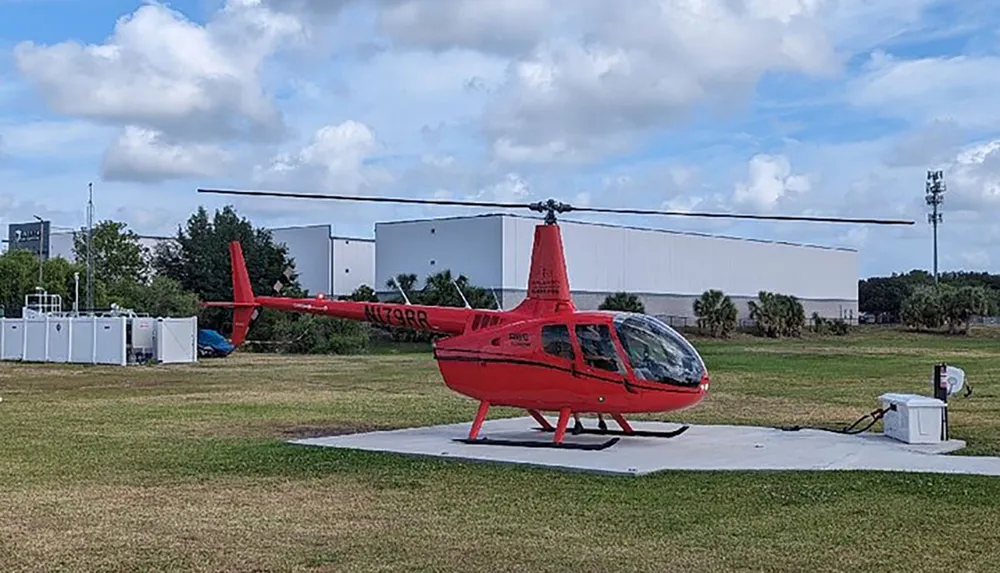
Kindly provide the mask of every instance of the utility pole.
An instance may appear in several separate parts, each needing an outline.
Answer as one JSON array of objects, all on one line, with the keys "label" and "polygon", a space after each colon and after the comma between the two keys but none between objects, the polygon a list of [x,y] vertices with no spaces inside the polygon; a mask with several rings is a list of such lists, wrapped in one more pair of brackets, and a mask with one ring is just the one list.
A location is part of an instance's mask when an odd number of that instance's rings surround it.
[{"label": "utility pole", "polygon": [[943,200],[943,195],[946,190],[946,186],[944,180],[943,171],[928,171],[925,189],[925,199],[927,204],[931,206],[932,211],[928,216],[928,222],[932,224],[933,230],[933,271],[935,284],[938,284],[938,225],[943,222],[942,214],[939,211],[939,207]]},{"label": "utility pole", "polygon": [[86,247],[86,277],[87,299],[87,310],[92,312],[94,308],[93,293],[93,279],[92,256],[93,222],[93,185],[91,181],[88,186],[87,228]]},{"label": "utility pole", "polygon": [[43,272],[45,257],[44,258],[45,248],[45,235],[44,231],[45,223],[43,219],[37,215],[33,217],[40,222],[39,231],[39,246],[38,250],[39,264],[39,269],[38,288],[44,288],[44,282]]}]

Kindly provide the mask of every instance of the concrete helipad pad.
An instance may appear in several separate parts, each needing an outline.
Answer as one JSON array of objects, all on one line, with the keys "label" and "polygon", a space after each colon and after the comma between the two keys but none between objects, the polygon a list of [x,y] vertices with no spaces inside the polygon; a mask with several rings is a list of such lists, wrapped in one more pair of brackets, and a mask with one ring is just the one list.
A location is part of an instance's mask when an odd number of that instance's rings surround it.
[{"label": "concrete helipad pad", "polygon": [[[762,427],[693,425],[683,434],[674,438],[626,437],[607,449],[591,451],[467,444],[453,440],[467,438],[470,423],[457,424],[295,440],[291,444],[520,464],[618,475],[642,475],[665,470],[863,470],[1000,475],[1000,458],[939,455],[961,449],[966,444],[957,440],[928,446],[909,445],[878,434],[845,435],[819,430],[786,431]],[[538,431],[536,423],[529,417],[486,421],[479,438],[550,441],[553,434]],[[631,422],[636,430],[670,431],[678,429],[680,425],[651,422]],[[575,436],[568,433],[565,441],[577,443],[601,443],[609,438],[604,436],[585,435]],[[584,420],[588,429],[596,426],[595,420]]]}]

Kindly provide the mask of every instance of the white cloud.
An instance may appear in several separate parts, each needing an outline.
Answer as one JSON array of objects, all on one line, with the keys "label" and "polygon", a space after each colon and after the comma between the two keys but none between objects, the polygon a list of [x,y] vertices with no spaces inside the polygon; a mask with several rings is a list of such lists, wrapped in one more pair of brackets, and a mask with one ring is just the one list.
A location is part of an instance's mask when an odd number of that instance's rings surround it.
[{"label": "white cloud", "polygon": [[6,153],[13,157],[23,158],[61,156],[88,156],[94,154],[94,143],[109,141],[112,135],[112,129],[84,121],[57,121],[42,120],[11,124],[0,124],[0,138],[3,142],[3,149],[0,154]]},{"label": "white cloud", "polygon": [[277,48],[283,38],[299,31],[297,20],[230,4],[214,21],[203,27],[160,4],[147,4],[117,22],[113,33],[104,44],[90,46],[68,41],[47,47],[26,41],[16,46],[14,53],[18,69],[43,95],[54,111],[63,114],[142,126],[171,133],[210,138],[231,136],[256,137],[273,134],[281,129],[281,116],[263,93],[257,70],[263,59]]},{"label": "white cloud", "polygon": [[750,205],[755,209],[763,211],[773,211],[782,199],[794,194],[807,193],[811,187],[809,177],[793,174],[789,161],[786,157],[779,155],[775,156],[762,154],[752,157],[748,164],[748,180],[736,184],[733,196],[734,201],[738,204]]},{"label": "white cloud", "polygon": [[381,31],[391,37],[397,45],[443,51],[453,48],[464,48],[503,55],[514,55],[532,48],[545,34],[546,30],[559,13],[551,0],[461,0],[430,2],[426,0],[388,0],[380,11],[378,21]]},{"label": "white cloud", "polygon": [[886,115],[905,119],[916,124],[925,124],[944,121],[968,128],[1000,128],[1000,106],[995,95],[1000,89],[1000,57],[985,56],[981,57],[959,56],[907,60],[876,52],[871,58],[864,75],[852,83],[848,98],[855,105],[869,107]]},{"label": "white cloud", "polygon": [[344,94],[329,102],[330,114],[340,119],[361,121],[378,129],[382,139],[398,153],[422,154],[426,146],[435,147],[442,141],[435,141],[435,130],[446,144],[453,130],[462,131],[464,136],[475,135],[478,121],[492,95],[492,91],[503,79],[505,60],[476,52],[450,51],[441,53],[417,52],[382,52],[368,59],[363,65],[353,66],[343,72]]},{"label": "white cloud", "polygon": [[[49,221],[53,227],[60,228],[64,226],[61,222],[70,217],[71,213],[62,209],[55,208],[53,203],[45,202],[40,199],[36,200],[29,199],[8,191],[0,191],[0,229],[2,229],[3,238],[7,239],[7,225],[14,223],[35,222],[35,215]],[[5,243],[0,250],[6,251]]]},{"label": "white cloud", "polygon": [[366,125],[353,121],[347,121],[337,125],[323,127],[316,131],[311,142],[293,152],[277,154],[269,163],[255,167],[253,179],[257,184],[274,187],[318,190],[333,193],[350,195],[376,192],[391,181],[390,173],[377,166],[367,165],[366,161],[382,148],[373,131]]},{"label": "white cloud", "polygon": [[943,208],[947,211],[954,210],[967,211],[982,219],[993,220],[992,212],[1000,206],[1000,138],[968,146],[949,162],[930,167],[943,170],[947,187]]},{"label": "white cloud", "polygon": [[102,176],[109,181],[127,181],[152,182],[176,178],[196,176],[211,177],[223,174],[232,161],[231,155],[215,145],[192,143],[184,145],[172,142],[162,133],[130,125],[125,128],[119,137],[105,152],[102,164]]},{"label": "white cloud", "polygon": [[[46,47],[27,40],[14,47],[15,64],[24,78],[35,87],[55,113],[126,127],[125,139],[133,145],[139,134],[155,132],[175,142],[167,147],[157,147],[164,153],[156,160],[151,159],[152,148],[141,154],[124,151],[122,139],[108,150],[112,178],[125,172],[147,180],[176,174],[205,173],[201,170],[163,168],[163,164],[179,156],[203,156],[206,149],[200,142],[188,152],[178,148],[188,143],[232,139],[256,141],[271,140],[284,134],[284,120],[261,84],[260,69],[266,58],[303,33],[303,25],[295,16],[270,10],[255,0],[230,0],[208,25],[199,25],[161,4],[149,3],[115,22],[114,30],[104,43],[84,45],[71,40]],[[140,160],[136,165],[125,164],[132,159]],[[151,168],[148,177],[139,172]]]},{"label": "white cloud", "polygon": [[[956,7],[947,0],[826,0],[816,2],[816,13],[821,16],[824,27],[836,38],[837,45],[852,52],[864,52],[872,47],[910,38],[914,34],[919,34],[928,40],[939,36],[941,31],[950,32],[952,27],[938,28],[928,21],[926,10],[936,5],[951,4],[950,8]],[[976,4],[978,0],[969,0],[961,3],[969,7]]]},{"label": "white cloud", "polygon": [[[1000,140],[996,98],[1000,72],[995,37],[980,35],[974,56],[937,46],[922,60],[902,57],[923,35],[941,40],[986,24],[987,10],[976,21],[939,23],[924,12],[938,0],[634,0],[622,5],[601,0],[227,0],[202,23],[159,3],[144,3],[97,42],[20,43],[12,61],[39,101],[26,102],[22,85],[0,84],[0,170],[20,185],[43,158],[70,180],[86,181],[103,169],[102,193],[105,212],[161,229],[172,215],[182,221],[195,204],[186,178],[209,179],[212,186],[249,186],[333,193],[474,197],[512,201],[557,197],[578,205],[914,218],[920,225],[903,229],[741,222],[684,218],[593,217],[605,221],[863,247],[874,254],[927,240],[921,190],[926,169],[942,167],[949,184],[946,208],[948,242],[964,241],[951,252],[956,265],[1000,260],[1000,250],[972,243],[996,236],[986,214],[1000,203],[1000,167],[991,142]],[[291,224],[451,214],[449,209],[426,211],[268,200],[236,202],[239,208],[261,222]],[[42,196],[62,183],[43,174],[31,193]],[[909,124],[904,132],[870,118],[870,113]],[[952,9],[973,14],[985,4],[972,0]],[[775,134],[775,120],[796,128]],[[37,113],[41,103],[59,118]],[[861,72],[850,66],[869,58]],[[809,115],[821,105],[826,117]]]},{"label": "white cloud", "polygon": [[468,198],[475,200],[491,200],[506,203],[517,203],[527,201],[532,195],[530,184],[521,176],[515,173],[508,173],[503,180],[480,190]]},{"label": "white cloud", "polygon": [[586,4],[594,9],[594,31],[583,41],[563,36],[550,37],[510,65],[507,82],[487,116],[487,132],[502,144],[498,151],[519,150],[513,158],[531,157],[530,148],[538,149],[536,157],[578,155],[593,158],[624,149],[630,137],[681,122],[699,104],[709,103],[723,109],[743,105],[761,75],[769,71],[793,71],[822,76],[837,71],[838,65],[824,31],[810,17],[811,6],[807,3],[786,3],[782,6],[751,2],[739,8],[723,0],[673,0],[664,2],[640,1],[627,11],[608,3]]}]

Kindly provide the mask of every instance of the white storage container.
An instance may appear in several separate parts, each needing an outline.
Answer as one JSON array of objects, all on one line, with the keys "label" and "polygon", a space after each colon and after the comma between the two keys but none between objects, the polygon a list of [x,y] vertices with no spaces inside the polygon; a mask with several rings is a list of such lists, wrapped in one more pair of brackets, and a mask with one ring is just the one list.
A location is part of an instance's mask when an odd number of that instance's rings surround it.
[{"label": "white storage container", "polygon": [[883,410],[895,405],[895,410],[888,410],[883,416],[884,435],[909,444],[928,444],[939,443],[947,439],[946,428],[946,403],[937,399],[921,395],[888,393],[880,396]]}]

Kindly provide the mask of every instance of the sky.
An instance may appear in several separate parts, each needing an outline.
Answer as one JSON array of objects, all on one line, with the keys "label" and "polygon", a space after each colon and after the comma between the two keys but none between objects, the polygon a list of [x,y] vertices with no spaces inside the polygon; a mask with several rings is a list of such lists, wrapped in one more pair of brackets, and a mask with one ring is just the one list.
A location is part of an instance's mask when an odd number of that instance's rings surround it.
[{"label": "sky", "polygon": [[0,225],[47,218],[58,231],[85,224],[88,182],[93,184],[96,220],[119,219],[144,236],[173,234],[201,204],[211,210],[230,204],[259,226],[331,224],[338,235],[372,237],[376,221],[482,213],[483,209],[375,205],[327,201],[222,197],[196,193],[199,187],[276,190],[320,193],[513,201],[555,198],[575,205],[672,210],[911,219],[913,226],[744,221],[658,216],[573,216],[580,220],[857,248],[863,277],[932,267],[932,236],[924,196],[928,170],[943,170],[947,187],[939,236],[939,269],[997,271],[1000,247],[1000,13],[984,0],[212,0],[129,2],[120,0],[0,0]]}]

